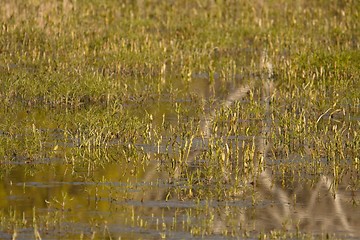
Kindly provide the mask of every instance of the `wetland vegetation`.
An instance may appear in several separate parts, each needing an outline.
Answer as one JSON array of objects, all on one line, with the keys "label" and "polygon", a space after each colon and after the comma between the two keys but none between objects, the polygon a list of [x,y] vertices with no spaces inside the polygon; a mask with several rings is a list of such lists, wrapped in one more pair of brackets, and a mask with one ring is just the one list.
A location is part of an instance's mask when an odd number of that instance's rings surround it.
[{"label": "wetland vegetation", "polygon": [[352,0],[279,1],[245,0],[153,1],[15,0],[4,0],[0,5],[0,176],[0,239],[13,239],[271,239],[360,238],[360,233],[360,21],[360,2]]}]

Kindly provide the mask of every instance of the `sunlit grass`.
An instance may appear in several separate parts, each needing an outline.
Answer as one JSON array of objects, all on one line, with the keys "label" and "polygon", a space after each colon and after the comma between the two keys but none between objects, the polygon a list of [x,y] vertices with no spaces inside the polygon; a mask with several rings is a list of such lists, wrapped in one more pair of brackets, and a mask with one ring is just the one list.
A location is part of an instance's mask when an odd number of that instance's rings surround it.
[{"label": "sunlit grass", "polygon": [[[0,177],[7,180],[16,165],[26,165],[30,176],[42,171],[41,163],[54,167],[59,162],[69,168],[61,174],[76,181],[93,182],[103,188],[101,192],[91,186],[85,187],[90,202],[111,195],[109,203],[145,198],[160,185],[159,178],[170,185],[158,191],[159,198],[167,200],[176,199],[198,203],[204,201],[232,201],[249,197],[252,206],[260,203],[255,187],[258,176],[267,169],[274,174],[274,180],[285,186],[299,178],[305,182],[318,180],[320,175],[332,176],[334,190],[348,172],[352,172],[351,192],[359,191],[358,179],[360,167],[360,91],[358,86],[360,81],[359,20],[360,5],[355,1],[219,1],[58,1],[6,1],[0,5],[0,116],[0,162],[2,166]],[[195,236],[206,236],[220,233],[212,229],[215,214],[212,207],[203,209],[200,204],[194,214],[202,220],[195,225],[190,221],[194,213],[190,210],[185,215],[188,220],[174,218],[172,224],[162,219],[146,219],[146,213],[131,216],[124,221],[139,228],[150,229],[155,226],[165,236],[182,226],[181,230]],[[32,213],[26,212],[26,220],[15,208],[1,213],[1,227],[14,236],[20,229],[33,226],[35,239],[51,228],[61,227],[65,216],[56,215],[53,223],[28,221]],[[265,99],[264,94],[266,71],[260,66],[262,52],[265,48],[274,70],[272,93]],[[302,233],[280,231],[256,232],[258,238],[312,238]],[[247,225],[241,230],[236,226],[221,229],[223,236],[254,237]],[[111,237],[104,219],[93,219],[93,226],[100,224],[104,229],[76,235]],[[242,98],[227,104],[227,95],[240,86],[249,89]],[[48,208],[59,208],[61,195],[47,200]],[[67,201],[73,197],[64,188],[63,202],[72,207],[81,201]],[[125,190],[106,184],[113,181],[127,182]],[[142,188],[130,181],[131,177],[151,185]],[[270,148],[264,151],[263,138],[271,142]],[[34,220],[45,214],[33,209]],[[120,164],[121,170],[109,169],[110,164]],[[97,179],[99,171],[105,171],[102,179]],[[263,133],[266,125],[270,128],[269,133]],[[126,208],[128,214],[135,209]],[[9,227],[8,220],[16,226]],[[301,176],[315,176],[308,179]]]}]

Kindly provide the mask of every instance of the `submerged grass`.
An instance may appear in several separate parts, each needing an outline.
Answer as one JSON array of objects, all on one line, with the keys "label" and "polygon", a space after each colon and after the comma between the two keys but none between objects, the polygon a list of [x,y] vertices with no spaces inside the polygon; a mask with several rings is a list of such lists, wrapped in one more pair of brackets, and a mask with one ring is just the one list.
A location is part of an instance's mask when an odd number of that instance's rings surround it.
[{"label": "submerged grass", "polygon": [[[175,199],[198,204],[187,209],[177,209],[181,217],[173,216],[171,224],[165,219],[164,212],[153,215],[140,208],[127,206],[122,209],[125,219],[122,223],[137,229],[155,230],[155,237],[172,237],[176,229],[183,233],[180,237],[218,235],[226,237],[293,238],[316,238],[320,235],[306,235],[301,228],[276,228],[262,232],[244,220],[234,223],[241,215],[234,212],[234,218],[230,219],[229,207],[220,208],[204,206],[204,201],[244,201],[245,206],[258,206],[262,204],[261,187],[275,195],[280,194],[267,188],[266,182],[293,190],[291,183],[298,181],[316,186],[330,186],[335,192],[350,172],[349,188],[354,196],[359,192],[360,148],[360,90],[358,86],[360,73],[360,32],[359,20],[360,4],[356,1],[196,1],[46,1],[22,1],[5,1],[0,7],[0,100],[3,104],[0,110],[0,147],[1,179],[9,179],[19,166],[24,167],[26,176],[35,176],[49,166],[60,171],[62,176],[74,182],[89,182],[96,184],[82,188],[88,193],[87,201],[97,206],[104,204],[106,210],[111,216],[116,201],[171,201]],[[51,211],[61,208],[62,201],[72,209],[87,202],[67,188],[63,188],[61,194],[47,200],[47,213],[30,208],[20,213],[6,202],[2,203],[0,227],[14,237],[26,228],[32,228],[34,238],[39,239],[50,229],[68,229],[69,237],[110,237],[121,236],[106,219],[93,218],[89,223],[92,229],[71,230],[62,222],[83,221],[80,215],[76,218]],[[266,71],[260,63],[264,48],[275,72],[268,83]],[[56,220],[40,222],[26,220],[52,214]],[[9,183],[5,181],[1,195],[7,196]],[[114,182],[124,183],[126,187],[119,189]],[[227,213],[217,218],[217,210]],[[358,196],[352,198],[353,204],[358,204]],[[44,196],[38,196],[37,203],[44,201]],[[57,167],[59,163],[65,165],[65,170]],[[111,169],[112,164],[122,169]],[[245,215],[252,216],[247,208]]]}]

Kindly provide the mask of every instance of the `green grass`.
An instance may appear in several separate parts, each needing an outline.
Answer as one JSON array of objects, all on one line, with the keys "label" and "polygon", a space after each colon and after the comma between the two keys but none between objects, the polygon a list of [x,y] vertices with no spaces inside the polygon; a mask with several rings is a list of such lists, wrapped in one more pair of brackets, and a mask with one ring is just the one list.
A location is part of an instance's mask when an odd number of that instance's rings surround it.
[{"label": "green grass", "polygon": [[[342,184],[349,177],[347,189],[355,195],[350,201],[358,205],[360,159],[360,50],[359,2],[353,1],[173,1],[46,1],[27,0],[23,1],[6,1],[0,5],[0,121],[0,178],[4,179],[0,190],[1,200],[0,228],[12,235],[21,235],[26,227],[32,228],[34,239],[45,234],[55,235],[59,228],[72,237],[90,236],[116,238],[116,230],[109,225],[116,222],[116,201],[181,200],[194,207],[176,209],[184,220],[158,208],[150,219],[151,211],[129,205],[122,206],[123,225],[159,231],[161,236],[171,237],[178,229],[185,237],[214,235],[267,238],[325,238],[327,233],[312,232],[308,235],[301,228],[295,233],[295,227],[262,231],[244,221],[239,223],[237,209],[223,222],[226,226],[217,231],[213,229],[217,212],[227,212],[221,207],[204,207],[203,201],[224,202],[242,200],[254,207],[261,205],[263,198],[255,186],[258,179],[271,172],[273,185],[292,189],[294,181],[315,186],[324,175],[332,179],[331,192],[343,191]],[[33,194],[36,205],[24,208],[10,201],[12,184],[32,182],[82,182],[87,197],[81,196],[70,187],[62,187],[49,197],[39,194],[34,190],[21,192],[19,185],[14,185],[15,196]],[[52,212],[64,202],[75,212],[78,205],[85,206],[87,201],[94,205],[102,204],[104,215],[89,220],[89,213],[83,210],[75,217],[67,212],[60,214]],[[266,83],[260,61],[264,48],[274,68],[273,88],[270,94],[271,104],[267,106],[264,95]],[[238,86],[248,86],[249,90],[243,98],[228,106],[223,102]],[[82,223],[85,218],[92,231],[70,229],[64,222]],[[206,146],[194,153],[192,143]],[[271,145],[264,145],[261,138],[269,140]],[[210,124],[204,132],[205,119]],[[268,124],[270,128],[268,134],[263,133]],[[124,183],[125,187],[116,186],[116,182]],[[247,206],[245,215],[252,216]],[[137,234],[128,237],[145,237]],[[169,215],[173,222],[165,220]]]}]

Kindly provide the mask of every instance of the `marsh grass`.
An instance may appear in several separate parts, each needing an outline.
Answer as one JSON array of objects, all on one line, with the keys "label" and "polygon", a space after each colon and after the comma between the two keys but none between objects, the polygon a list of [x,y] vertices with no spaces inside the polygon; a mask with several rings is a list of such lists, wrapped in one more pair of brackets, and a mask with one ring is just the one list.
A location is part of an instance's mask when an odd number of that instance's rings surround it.
[{"label": "marsh grass", "polygon": [[[307,235],[293,222],[284,219],[282,230],[276,227],[264,232],[249,223],[256,211],[249,208],[263,204],[263,193],[294,199],[282,189],[296,190],[295,183],[329,187],[334,195],[350,190],[353,196],[349,201],[358,204],[360,157],[360,91],[358,85],[360,79],[359,20],[360,5],[355,1],[216,1],[46,1],[5,1],[0,7],[0,119],[0,177],[5,180],[1,196],[10,196],[8,188],[22,196],[19,185],[11,185],[7,179],[20,182],[26,195],[38,195],[26,187],[27,181],[44,183],[48,181],[38,173],[55,180],[62,176],[66,181],[85,183],[82,189],[63,185],[53,197],[41,196],[35,197],[36,208],[13,208],[9,199],[1,203],[1,229],[6,229],[9,236],[21,236],[28,227],[35,240],[64,229],[67,236],[96,238],[122,236],[112,224],[118,211],[123,219],[122,225],[154,232],[154,236],[170,237],[178,231],[186,238],[193,236],[207,236],[277,238],[306,238],[329,237],[326,232]],[[92,230],[72,229],[69,222],[82,224],[89,215],[81,210],[76,218],[61,207],[67,205],[73,212],[76,205],[87,205],[107,212],[102,218],[93,217],[87,222]],[[151,211],[156,205],[170,203],[177,199],[189,204],[188,209],[179,208],[176,217],[163,209]],[[268,62],[272,63],[273,73],[270,78],[262,58],[264,48]],[[225,205],[238,200],[245,206],[244,210]],[[154,201],[150,210],[135,204]],[[342,189],[342,181],[347,178],[351,180],[346,190]],[[289,209],[278,207],[287,219]],[[350,235],[352,228],[340,219]],[[283,215],[275,213],[274,223]],[[86,192],[86,197],[77,195],[79,191]],[[15,172],[18,179],[10,178]],[[124,206],[118,202],[131,202]],[[226,203],[219,207],[215,202]],[[125,187],[115,184],[124,183]]]}]

